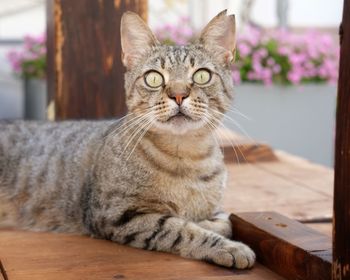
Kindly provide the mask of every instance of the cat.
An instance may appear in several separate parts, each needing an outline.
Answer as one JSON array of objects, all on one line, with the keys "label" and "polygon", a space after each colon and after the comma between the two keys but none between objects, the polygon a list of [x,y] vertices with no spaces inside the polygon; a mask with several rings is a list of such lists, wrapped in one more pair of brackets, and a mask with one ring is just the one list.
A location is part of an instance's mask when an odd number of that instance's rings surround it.
[{"label": "cat", "polygon": [[234,59],[235,41],[235,17],[223,11],[211,20],[201,33],[198,40],[192,44],[184,46],[161,45],[149,28],[136,13],[125,12],[121,20],[122,61],[126,68],[125,81],[126,101],[129,113],[121,120],[93,121],[35,122],[18,121],[0,124],[0,224],[38,231],[71,232],[85,234],[138,248],[168,252],[195,259],[203,260],[223,266],[242,269],[252,267],[255,261],[255,253],[243,243],[230,240],[232,234],[231,225],[227,215],[219,209],[226,178],[226,172],[221,151],[212,132],[220,123],[233,98],[233,86],[230,69]]}]

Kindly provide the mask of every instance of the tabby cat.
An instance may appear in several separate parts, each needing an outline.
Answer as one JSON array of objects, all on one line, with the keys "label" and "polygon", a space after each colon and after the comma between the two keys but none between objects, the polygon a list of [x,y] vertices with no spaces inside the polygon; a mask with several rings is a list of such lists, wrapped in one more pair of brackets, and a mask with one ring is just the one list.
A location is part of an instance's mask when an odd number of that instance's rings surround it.
[{"label": "tabby cat", "polygon": [[173,46],[161,45],[148,27],[139,16],[131,12],[125,12],[121,21],[122,60],[127,69],[125,76],[126,102],[130,113],[120,121],[13,122],[0,124],[0,224],[39,231],[71,232],[86,234],[139,248],[175,253],[185,257],[208,261],[223,266],[243,269],[251,267],[256,259],[253,251],[242,243],[230,240],[231,226],[227,216],[219,209],[226,178],[226,172],[221,151],[212,132],[220,122],[232,99],[233,87],[230,68],[233,61],[235,45],[235,17],[223,11],[210,21],[195,43],[185,46]]}]

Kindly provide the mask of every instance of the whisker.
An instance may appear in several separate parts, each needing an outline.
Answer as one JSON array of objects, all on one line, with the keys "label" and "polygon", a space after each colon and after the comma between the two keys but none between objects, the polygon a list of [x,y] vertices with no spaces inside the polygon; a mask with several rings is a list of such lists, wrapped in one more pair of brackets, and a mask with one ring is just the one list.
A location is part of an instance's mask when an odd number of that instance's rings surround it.
[{"label": "whisker", "polygon": [[236,127],[240,129],[247,138],[255,144],[257,144],[257,142],[252,138],[251,137],[241,125],[235,120],[228,116],[224,114],[219,111],[215,110],[211,108],[208,108],[214,112],[219,114],[223,116],[223,118],[225,118],[230,121],[235,125],[236,125]]},{"label": "whisker", "polygon": [[152,119],[142,128],[144,131],[145,132],[141,132],[141,134],[138,139],[137,139],[135,144],[133,148],[126,159],[127,160],[129,159],[136,148],[141,141],[144,136],[148,131],[153,124],[153,120],[156,118]]},{"label": "whisker", "polygon": [[127,113],[126,115],[120,118],[115,120],[112,124],[113,128],[110,129],[109,133],[108,133],[103,137],[105,138],[114,134],[115,130],[119,128],[120,123],[126,118],[134,114],[135,113]]},{"label": "whisker", "polygon": [[[113,136],[119,132],[122,128],[126,126],[131,122],[141,117],[142,116],[135,116],[130,119],[126,119],[125,117],[129,117],[132,115],[130,114],[129,116],[129,114],[127,115],[121,120],[117,122],[116,126],[113,131],[108,135]],[[135,113],[131,113],[133,114]]]},{"label": "whisker", "polygon": [[122,153],[122,157],[123,156],[128,147],[131,143],[133,140],[138,134],[142,129],[144,127],[149,123],[149,120],[145,119],[143,119],[143,120],[140,124],[140,126],[135,128],[131,135],[128,139],[127,144],[126,144]]},{"label": "whisker", "polygon": [[226,109],[229,111],[242,117],[249,121],[252,121],[252,119],[246,115],[244,114],[235,107],[230,108],[232,109]]},{"label": "whisker", "polygon": [[214,140],[215,140],[218,146],[221,146],[219,142],[220,141],[222,145],[222,140],[219,136],[216,130],[216,127],[211,123],[209,118],[205,115],[203,115],[205,122],[205,124],[207,124],[209,129],[213,135],[214,136]]},{"label": "whisker", "polygon": [[[223,133],[220,131],[217,132],[226,139],[229,143],[234,151],[236,158],[237,161],[240,166],[240,160],[237,153],[236,148],[237,148],[240,153],[245,161],[246,163],[247,161],[243,153],[240,149],[235,140],[230,138],[224,133]],[[210,115],[210,116],[218,122],[219,126],[221,126],[227,130],[228,130],[226,126],[217,118],[213,115]],[[231,142],[233,141],[234,143]],[[209,112],[207,113],[209,114]]]},{"label": "whisker", "polygon": [[[209,118],[211,115],[209,113],[208,111],[209,117],[205,113],[205,116],[204,116],[208,125],[210,125],[212,133],[213,132],[214,132],[217,138],[221,142],[221,146],[216,140],[217,143],[220,147],[223,146],[223,140],[219,132],[221,132],[217,130],[217,126],[209,119],[211,118]],[[237,161],[238,161],[238,157],[236,156],[237,157]]]},{"label": "whisker", "polygon": [[[238,145],[236,140],[231,138],[227,136],[226,135],[226,139],[228,139],[230,143],[232,148],[234,149],[236,155],[236,159],[238,155],[237,156],[236,148],[242,156],[245,162],[247,163],[247,160],[245,156]],[[228,128],[222,123],[220,123],[220,126],[225,129],[228,130]],[[240,165],[240,162],[238,158],[238,162]],[[233,145],[232,143],[233,140]],[[223,135],[225,135],[224,133]]]},{"label": "whisker", "polygon": [[223,144],[223,139],[222,139],[223,137],[227,139],[225,140],[228,140],[234,152],[236,159],[237,162],[240,166],[240,160],[237,153],[236,149],[234,145],[229,138],[227,138],[226,134],[223,134],[222,131],[218,130],[217,131],[217,127],[213,128],[215,129],[214,131],[216,135],[217,135],[221,142],[221,146],[220,144],[221,147],[225,146]]},{"label": "whisker", "polygon": [[[237,155],[235,147],[232,145],[232,141],[233,141],[236,147],[242,156],[246,163],[247,161],[247,160],[244,155],[240,148],[239,149],[239,145],[238,145],[236,140],[228,137],[226,134],[223,134],[227,140],[229,140],[230,143],[232,147],[235,151],[235,155],[236,153]],[[219,125],[226,130],[229,130],[223,123],[222,121],[219,121]],[[214,116],[213,116],[214,118],[216,117]],[[238,161],[239,163],[239,158]],[[236,157],[237,159],[237,156]]]},{"label": "whisker", "polygon": [[114,135],[118,133],[122,138],[130,129],[130,127],[132,131],[134,127],[137,129],[137,125],[141,123],[150,116],[153,112],[149,112],[146,114],[142,115],[130,122],[119,131],[117,131]]}]

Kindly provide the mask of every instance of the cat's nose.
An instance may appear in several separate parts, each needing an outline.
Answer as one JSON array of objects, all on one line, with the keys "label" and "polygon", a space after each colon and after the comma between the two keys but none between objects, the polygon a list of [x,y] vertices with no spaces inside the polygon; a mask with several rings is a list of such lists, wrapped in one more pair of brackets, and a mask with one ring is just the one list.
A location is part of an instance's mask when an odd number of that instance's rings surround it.
[{"label": "cat's nose", "polygon": [[183,92],[178,92],[170,93],[169,96],[170,98],[175,100],[176,103],[180,106],[182,104],[183,100],[184,99],[188,97],[189,96],[189,92],[185,92],[185,91]]}]

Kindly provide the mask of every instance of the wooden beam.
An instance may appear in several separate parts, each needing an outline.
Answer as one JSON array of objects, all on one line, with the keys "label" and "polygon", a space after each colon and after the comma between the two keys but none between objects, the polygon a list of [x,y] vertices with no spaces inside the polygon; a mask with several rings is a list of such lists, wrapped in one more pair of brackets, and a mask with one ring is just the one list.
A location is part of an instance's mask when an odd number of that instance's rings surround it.
[{"label": "wooden beam", "polygon": [[270,146],[266,144],[262,143],[241,142],[236,144],[226,145],[222,145],[221,147],[223,151],[225,163],[235,163],[242,164],[247,163],[270,162],[279,160],[274,154]]},{"label": "wooden beam", "polygon": [[336,134],[335,155],[335,171],[334,194],[334,204],[333,235],[333,279],[341,280],[350,279],[350,171],[350,81],[350,0],[344,0],[342,23],[340,29],[340,46],[341,44],[338,91]]},{"label": "wooden beam", "polygon": [[126,111],[124,96],[124,68],[121,61],[120,30],[120,20],[123,13],[128,10],[134,11],[147,20],[147,0],[81,0],[77,1],[65,0],[47,0],[48,60],[48,86],[49,96],[54,97],[55,103],[55,116],[57,120],[68,119],[96,119],[118,117],[122,116]]},{"label": "wooden beam", "polygon": [[239,240],[249,245],[256,252],[258,261],[269,268],[287,279],[320,280],[331,280],[332,250],[331,238],[308,227],[296,221],[292,220],[274,212],[250,212],[248,213],[231,214],[230,218],[233,230],[233,236],[235,240]]}]

